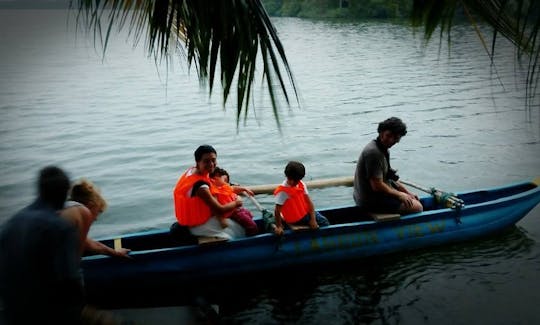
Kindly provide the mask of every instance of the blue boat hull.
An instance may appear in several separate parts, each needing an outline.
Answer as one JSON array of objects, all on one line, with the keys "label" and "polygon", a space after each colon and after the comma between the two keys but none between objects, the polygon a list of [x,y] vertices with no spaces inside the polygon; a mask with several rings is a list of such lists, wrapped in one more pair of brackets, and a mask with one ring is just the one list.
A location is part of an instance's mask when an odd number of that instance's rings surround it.
[{"label": "blue boat hull", "polygon": [[[356,207],[344,207],[320,210],[332,222],[331,226],[314,231],[293,232],[289,230],[280,238],[266,232],[256,236],[207,245],[177,245],[167,229],[121,236],[123,246],[133,249],[131,260],[98,256],[83,257],[82,265],[86,287],[90,300],[104,302],[105,298],[122,300],[135,295],[151,295],[213,279],[222,279],[228,276],[300,266],[315,263],[328,263],[372,256],[473,239],[500,231],[515,224],[540,202],[540,189],[535,182],[525,182],[502,187],[456,194],[466,202],[461,210],[439,208],[432,197],[422,198],[425,212],[403,216],[396,221],[375,222]],[[101,240],[112,246],[113,238]]]}]

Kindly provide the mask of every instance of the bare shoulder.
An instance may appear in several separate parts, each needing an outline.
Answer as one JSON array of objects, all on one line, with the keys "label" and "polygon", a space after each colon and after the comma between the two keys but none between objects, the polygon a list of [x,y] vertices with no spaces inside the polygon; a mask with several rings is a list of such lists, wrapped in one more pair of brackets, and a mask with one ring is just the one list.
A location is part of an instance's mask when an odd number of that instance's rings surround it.
[{"label": "bare shoulder", "polygon": [[83,222],[86,223],[90,220],[92,219],[92,215],[91,211],[85,206],[83,205],[75,205],[77,206],[73,206],[65,208],[59,214],[67,220],[75,223],[79,223]]}]

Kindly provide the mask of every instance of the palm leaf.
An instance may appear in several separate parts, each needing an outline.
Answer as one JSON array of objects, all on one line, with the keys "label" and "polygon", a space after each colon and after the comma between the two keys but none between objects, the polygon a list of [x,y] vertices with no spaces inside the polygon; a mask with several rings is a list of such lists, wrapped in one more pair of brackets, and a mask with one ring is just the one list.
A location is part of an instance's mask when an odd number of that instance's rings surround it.
[{"label": "palm leaf", "polygon": [[[412,20],[414,26],[423,26],[425,38],[429,40],[436,29],[440,28],[442,40],[445,31],[449,37],[452,24],[456,12],[462,12],[473,24],[489,56],[493,60],[498,33],[515,45],[517,57],[520,61],[524,56],[528,59],[528,65],[526,97],[526,104],[530,107],[537,91],[539,79],[538,68],[540,53],[540,43],[538,37],[540,26],[540,2],[533,0],[414,0]],[[488,48],[480,31],[476,26],[477,19],[489,24],[493,29],[493,37],[491,49]]]},{"label": "palm leaf", "polygon": [[[247,115],[258,59],[261,58],[263,67],[262,76],[266,82],[276,120],[279,126],[278,110],[279,104],[275,88],[277,84],[287,105],[291,104],[289,94],[291,88],[298,103],[297,89],[284,50],[273,25],[260,0],[75,0],[71,0],[71,7],[77,6],[78,11],[77,19],[78,23],[94,33],[94,41],[102,44],[105,53],[113,26],[123,27],[128,21],[130,32],[136,43],[144,36],[147,41],[148,51],[157,59],[168,60],[179,51],[185,56],[189,67],[195,66],[202,85],[207,83],[211,95],[219,66],[221,87],[223,91],[223,105],[225,105],[235,84],[237,97],[237,124],[244,111],[244,119]],[[290,82],[286,83],[284,73]],[[106,24],[104,29],[101,24]]]}]

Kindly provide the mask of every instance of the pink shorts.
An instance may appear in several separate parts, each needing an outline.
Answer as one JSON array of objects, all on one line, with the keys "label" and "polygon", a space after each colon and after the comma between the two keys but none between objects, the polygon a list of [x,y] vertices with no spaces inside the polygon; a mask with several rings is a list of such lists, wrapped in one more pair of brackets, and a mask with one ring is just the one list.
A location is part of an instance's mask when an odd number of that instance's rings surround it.
[{"label": "pink shorts", "polygon": [[233,220],[242,226],[245,230],[247,236],[252,236],[257,234],[258,232],[257,224],[253,221],[253,216],[251,212],[245,208],[241,207],[236,209],[230,217]]}]

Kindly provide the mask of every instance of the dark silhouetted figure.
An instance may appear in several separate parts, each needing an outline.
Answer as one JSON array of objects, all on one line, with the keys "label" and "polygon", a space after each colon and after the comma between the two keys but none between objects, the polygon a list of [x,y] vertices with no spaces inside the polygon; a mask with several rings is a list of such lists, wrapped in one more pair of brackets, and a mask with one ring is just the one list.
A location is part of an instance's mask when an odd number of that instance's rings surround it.
[{"label": "dark silhouetted figure", "polygon": [[79,240],[74,227],[58,215],[58,211],[63,207],[70,184],[68,176],[58,167],[50,166],[40,170],[38,182],[38,197],[34,202],[16,214],[1,227],[0,234],[0,295],[4,308],[4,317],[7,324],[79,324],[81,320],[81,312],[84,302],[84,295],[79,266]]}]

